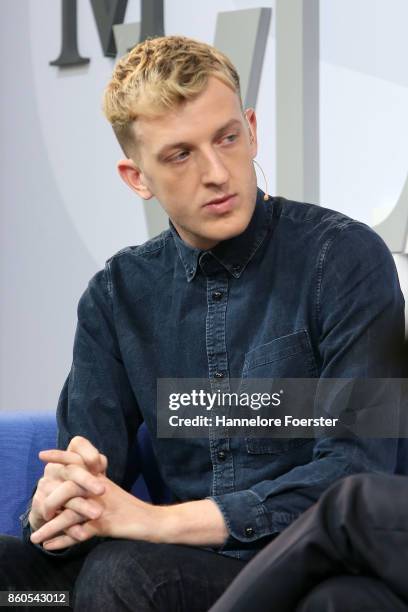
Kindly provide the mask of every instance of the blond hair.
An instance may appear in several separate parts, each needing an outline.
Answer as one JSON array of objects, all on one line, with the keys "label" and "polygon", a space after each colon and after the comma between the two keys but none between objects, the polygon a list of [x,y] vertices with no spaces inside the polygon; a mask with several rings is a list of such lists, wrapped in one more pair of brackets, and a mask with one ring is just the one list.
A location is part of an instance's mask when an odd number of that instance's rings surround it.
[{"label": "blond hair", "polygon": [[166,36],[146,40],[138,44],[117,62],[111,79],[104,92],[103,101],[103,112],[110,123],[125,154],[135,146],[135,136],[131,132],[131,125],[139,116],[152,117],[159,115],[193,98],[202,92],[206,86],[210,76],[214,76],[236,92],[239,97],[242,106],[239,77],[235,68],[227,56],[212,46],[183,36]]}]

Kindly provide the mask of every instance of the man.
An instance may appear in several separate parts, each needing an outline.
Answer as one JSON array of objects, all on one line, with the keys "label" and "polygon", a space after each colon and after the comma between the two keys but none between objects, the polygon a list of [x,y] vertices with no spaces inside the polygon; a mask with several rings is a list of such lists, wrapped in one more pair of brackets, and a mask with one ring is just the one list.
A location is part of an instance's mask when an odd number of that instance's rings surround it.
[{"label": "man", "polygon": [[[307,509],[330,484],[346,474],[372,470],[393,472],[396,458],[396,441],[326,438],[318,439],[270,439],[218,437],[210,425],[207,438],[169,440],[156,436],[156,381],[161,378],[203,378],[228,392],[231,379],[249,378],[394,376],[396,372],[387,353],[403,335],[403,300],[391,254],[371,229],[334,211],[266,196],[257,188],[253,160],[257,151],[256,112],[242,109],[238,75],[228,59],[213,47],[183,37],[173,36],[144,41],[119,61],[105,93],[104,110],[127,157],[117,164],[122,179],[143,199],[157,198],[170,217],[170,229],[143,245],[128,248],[113,256],[92,280],[80,301],[73,364],[58,405],[59,448],[40,454],[47,465],[29,509],[26,535],[34,546],[6,540],[0,567],[1,584],[73,588],[76,610],[207,610],[252,556]],[[129,447],[142,420],[147,424],[162,475],[175,499],[171,506],[156,506],[139,501],[122,488]],[[14,557],[18,575],[4,562]]]}]

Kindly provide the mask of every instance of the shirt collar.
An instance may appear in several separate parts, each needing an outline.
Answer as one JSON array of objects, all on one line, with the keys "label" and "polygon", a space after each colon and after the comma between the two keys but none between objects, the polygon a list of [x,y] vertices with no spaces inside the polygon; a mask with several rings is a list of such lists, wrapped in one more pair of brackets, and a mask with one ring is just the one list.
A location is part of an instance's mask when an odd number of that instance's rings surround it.
[{"label": "shirt collar", "polygon": [[264,193],[258,188],[255,208],[250,221],[244,232],[230,239],[220,242],[212,250],[204,251],[186,244],[181,238],[170,220],[169,221],[170,230],[173,236],[179,256],[184,266],[188,283],[194,279],[201,256],[208,253],[224,266],[229,273],[236,278],[240,277],[248,263],[264,240],[268,232],[272,216],[272,208],[271,201],[264,202]]}]

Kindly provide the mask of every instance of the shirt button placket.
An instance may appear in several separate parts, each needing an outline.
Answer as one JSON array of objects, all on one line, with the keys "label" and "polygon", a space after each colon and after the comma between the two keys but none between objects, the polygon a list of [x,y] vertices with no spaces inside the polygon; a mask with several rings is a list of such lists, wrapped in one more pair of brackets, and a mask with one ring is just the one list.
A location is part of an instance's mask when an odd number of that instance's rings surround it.
[{"label": "shirt button placket", "polygon": [[[207,322],[207,352],[211,391],[229,392],[230,388],[228,372],[228,364],[226,342],[226,316],[228,289],[228,274],[219,272],[213,276],[207,276],[207,301],[208,305]],[[233,491],[234,477],[232,455],[229,451],[229,441],[227,434],[223,435],[220,427],[212,426],[209,430],[209,439],[213,468],[213,495],[220,494]]]}]

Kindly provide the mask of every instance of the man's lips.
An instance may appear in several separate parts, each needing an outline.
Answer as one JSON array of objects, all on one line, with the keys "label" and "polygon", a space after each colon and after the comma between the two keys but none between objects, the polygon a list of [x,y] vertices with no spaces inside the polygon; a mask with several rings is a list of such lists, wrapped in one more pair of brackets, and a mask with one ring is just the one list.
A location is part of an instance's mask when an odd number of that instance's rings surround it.
[{"label": "man's lips", "polygon": [[229,213],[233,211],[236,205],[237,201],[237,194],[229,194],[212,200],[203,206],[204,210],[208,212],[211,215],[223,215]]},{"label": "man's lips", "polygon": [[225,202],[226,202],[233,197],[234,197],[235,194],[230,194],[217,198],[206,203],[204,206],[219,205]]}]

